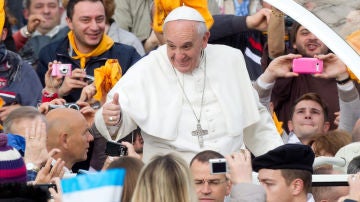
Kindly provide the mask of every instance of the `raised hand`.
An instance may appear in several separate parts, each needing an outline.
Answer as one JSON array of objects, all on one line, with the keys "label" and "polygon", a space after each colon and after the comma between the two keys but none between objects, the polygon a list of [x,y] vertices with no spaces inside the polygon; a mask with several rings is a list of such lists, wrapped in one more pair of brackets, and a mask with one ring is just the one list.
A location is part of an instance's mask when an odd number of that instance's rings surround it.
[{"label": "raised hand", "polygon": [[265,71],[261,76],[261,79],[265,82],[270,83],[274,82],[277,78],[288,77],[293,77],[298,76],[298,74],[291,71],[292,67],[292,63],[293,59],[302,57],[300,56],[302,55],[292,54],[287,54],[289,55],[284,55],[276,58],[271,62]]},{"label": "raised hand", "polygon": [[267,31],[268,26],[271,12],[271,10],[267,8],[263,8],[259,10],[259,11],[252,15],[246,17],[246,23],[248,28],[251,29],[255,29],[259,31]]},{"label": "raised hand", "polygon": [[29,33],[31,33],[35,32],[37,28],[41,23],[41,22],[45,22],[46,20],[42,15],[38,14],[31,14],[33,15],[29,15],[27,25],[27,29]]},{"label": "raised hand", "polygon": [[102,113],[105,124],[109,126],[113,126],[119,124],[119,123],[121,120],[121,109],[119,101],[119,97],[118,93],[115,93],[112,101],[107,103],[103,105],[103,109]]},{"label": "raised hand", "polygon": [[318,55],[314,57],[323,60],[323,64],[324,68],[323,73],[314,75],[315,77],[324,78],[335,78],[338,80],[343,80],[349,77],[349,74],[347,73],[347,69],[345,64],[334,54],[332,53],[328,53],[330,54],[322,55]]},{"label": "raised hand", "polygon": [[86,102],[91,100],[96,93],[96,88],[94,84],[95,83],[92,83],[88,85],[83,88],[79,99],[78,101]]},{"label": "raised hand", "polygon": [[46,141],[47,137],[46,132],[46,127],[44,122],[40,119],[35,119],[25,130],[25,138],[26,146],[25,150],[24,159],[26,163],[30,162],[32,163],[39,168],[47,161],[49,157],[50,157],[46,147]]},{"label": "raised hand", "polygon": [[233,184],[244,183],[252,183],[252,172],[251,155],[249,151],[245,149],[228,156],[226,156],[226,160],[230,169],[230,179]]},{"label": "raised hand", "polygon": [[90,128],[92,124],[93,124],[95,115],[95,110],[91,107],[89,103],[81,101],[77,101],[76,104],[79,105],[81,114],[84,116],[88,123],[88,124]]},{"label": "raised hand", "polygon": [[[65,163],[62,159],[58,158],[56,161],[51,157],[58,153],[61,151],[58,149],[54,149],[49,152],[49,157],[44,167],[42,167],[38,173],[34,182],[34,184],[45,184],[50,183],[53,178],[57,177],[62,178],[65,172],[64,168],[65,164]],[[55,161],[55,162],[52,166],[52,162]]]},{"label": "raised hand", "polygon": [[128,142],[124,141],[122,142],[121,143],[121,144],[127,147],[128,151],[128,156],[136,158],[140,160],[141,160],[141,156],[137,153],[135,151],[133,144],[132,144]]},{"label": "raised hand", "polygon": [[62,63],[55,60],[53,62],[49,62],[48,67],[48,69],[45,75],[45,90],[48,92],[53,93],[57,92],[57,91],[61,84],[63,79],[62,78],[61,76],[52,76],[53,64],[58,64]]}]

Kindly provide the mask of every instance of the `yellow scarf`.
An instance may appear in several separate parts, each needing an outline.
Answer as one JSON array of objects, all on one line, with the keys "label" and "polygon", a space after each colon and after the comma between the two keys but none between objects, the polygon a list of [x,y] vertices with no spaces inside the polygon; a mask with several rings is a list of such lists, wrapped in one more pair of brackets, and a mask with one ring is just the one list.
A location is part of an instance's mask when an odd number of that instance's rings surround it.
[{"label": "yellow scarf", "polygon": [[5,18],[6,14],[5,16],[4,4],[5,0],[0,0],[0,35],[2,32],[5,21]]},{"label": "yellow scarf", "polygon": [[212,16],[208,8],[207,0],[156,0],[154,1],[155,11],[153,23],[153,27],[154,31],[161,33],[163,32],[162,27],[165,19],[168,14],[174,9],[183,5],[194,8],[195,9],[201,14],[205,21],[206,25],[209,31],[214,21]]},{"label": "yellow scarf", "polygon": [[[360,54],[360,30],[358,30],[354,32],[353,33],[346,37],[346,40],[357,53]],[[347,70],[349,74],[351,79],[357,81],[359,84],[360,82],[360,81],[352,71],[348,68],[347,69]]]},{"label": "yellow scarf", "polygon": [[283,133],[283,127],[282,129],[283,122],[279,121],[275,112],[273,112],[272,117],[275,124],[277,130],[280,135],[284,134]]},{"label": "yellow scarf", "polygon": [[99,44],[94,50],[89,53],[81,53],[77,48],[75,41],[75,36],[72,30],[68,34],[68,38],[71,46],[76,54],[76,56],[71,57],[74,59],[80,59],[80,66],[83,70],[85,68],[86,60],[91,57],[99,56],[100,55],[111,48],[113,46],[114,42],[110,37],[105,34],[104,34],[102,39]]},{"label": "yellow scarf", "polygon": [[108,59],[105,64],[99,68],[94,69],[94,82],[96,89],[96,94],[92,97],[95,99],[99,101],[104,101],[106,95],[110,90],[117,82],[121,77],[122,75],[121,67],[117,59]]}]

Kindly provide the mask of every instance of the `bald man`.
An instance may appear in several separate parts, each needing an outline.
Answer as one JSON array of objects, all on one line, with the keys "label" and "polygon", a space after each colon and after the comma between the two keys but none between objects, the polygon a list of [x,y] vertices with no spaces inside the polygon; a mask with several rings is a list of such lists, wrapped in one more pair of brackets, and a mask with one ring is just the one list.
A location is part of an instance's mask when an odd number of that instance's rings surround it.
[{"label": "bald man", "polygon": [[46,117],[47,125],[47,148],[49,152],[52,148],[57,148],[61,150],[61,152],[55,155],[54,159],[60,158],[65,161],[65,166],[69,172],[75,163],[86,160],[90,142],[93,141],[93,137],[89,131],[89,126],[86,120],[82,114],[78,111],[73,109],[67,108],[57,108],[59,109],[54,109],[47,113]]}]

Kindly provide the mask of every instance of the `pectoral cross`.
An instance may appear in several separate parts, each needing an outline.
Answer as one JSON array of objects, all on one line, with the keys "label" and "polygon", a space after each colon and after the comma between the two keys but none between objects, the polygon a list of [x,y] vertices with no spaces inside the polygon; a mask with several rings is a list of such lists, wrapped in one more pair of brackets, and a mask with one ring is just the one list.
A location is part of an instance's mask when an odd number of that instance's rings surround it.
[{"label": "pectoral cross", "polygon": [[204,143],[203,136],[208,134],[208,130],[204,130],[201,128],[201,124],[199,122],[197,125],[197,129],[193,131],[192,130],[192,135],[195,136],[199,137],[198,138],[199,144],[201,148],[203,147]]}]

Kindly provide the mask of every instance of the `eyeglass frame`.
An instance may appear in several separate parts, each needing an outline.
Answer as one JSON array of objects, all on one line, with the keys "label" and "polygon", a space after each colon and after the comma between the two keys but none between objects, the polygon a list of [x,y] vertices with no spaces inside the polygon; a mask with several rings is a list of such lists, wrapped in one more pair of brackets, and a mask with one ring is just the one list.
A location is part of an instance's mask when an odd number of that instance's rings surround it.
[{"label": "eyeglass frame", "polygon": [[[224,179],[198,179],[194,180],[195,186],[201,186],[205,185],[205,182],[207,182],[209,186],[217,186],[223,183],[228,181],[228,179],[226,178]],[[216,182],[217,181],[219,182]]]}]

